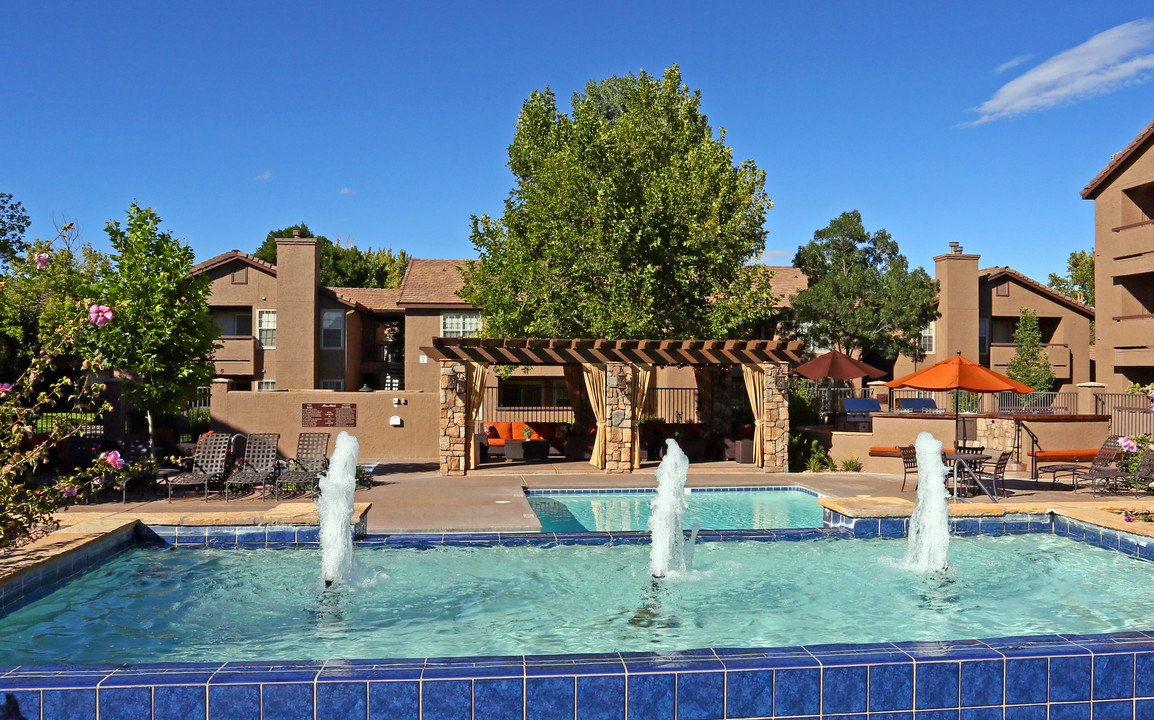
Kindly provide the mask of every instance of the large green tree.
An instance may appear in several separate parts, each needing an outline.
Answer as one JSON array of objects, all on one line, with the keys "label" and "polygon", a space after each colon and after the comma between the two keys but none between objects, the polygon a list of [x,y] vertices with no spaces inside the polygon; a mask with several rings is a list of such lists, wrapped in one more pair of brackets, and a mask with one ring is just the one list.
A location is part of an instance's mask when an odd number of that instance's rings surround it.
[{"label": "large green tree", "polygon": [[1095,263],[1093,251],[1082,251],[1070,252],[1067,262],[1067,273],[1063,275],[1051,273],[1048,280],[1049,287],[1072,299],[1079,300],[1090,306],[1095,306]]},{"label": "large green tree", "polygon": [[[404,249],[396,253],[390,248],[362,250],[350,242],[341,245],[323,236],[316,236],[321,252],[320,284],[330,287],[386,288],[399,286],[411,257]],[[275,265],[277,256],[276,239],[293,237],[294,230],[304,237],[313,237],[306,223],[299,224],[271,231],[253,256]]]},{"label": "large green tree", "polygon": [[105,226],[113,249],[109,271],[98,279],[94,303],[109,307],[115,319],[93,336],[97,352],[113,368],[125,374],[124,396],[129,404],[146,412],[151,436],[155,414],[182,410],[195,395],[197,387],[210,384],[214,373],[212,358],[219,329],[211,318],[208,302],[209,282],[207,275],[189,276],[194,260],[192,248],[159,229],[160,219],[153,210],[131,204],[124,225],[112,220]]},{"label": "large green tree", "polygon": [[24,239],[24,233],[30,225],[30,219],[20,202],[14,200],[12,195],[8,193],[0,193],[0,264],[7,265],[27,251],[28,246]]},{"label": "large green tree", "polygon": [[715,135],[700,107],[700,93],[684,86],[676,64],[660,78],[644,73],[591,82],[572,98],[572,116],[560,111],[551,90],[533,91],[523,105],[508,156],[515,182],[500,219],[473,216],[471,238],[480,258],[466,265],[461,297],[482,309],[485,335],[494,336],[637,338],[725,338],[747,333],[772,313],[775,299],[767,269],[749,264],[764,250],[764,218],[772,204],[764,190],[765,175],[751,159],[735,165],[723,128]]},{"label": "large green tree", "polygon": [[1035,311],[1022,307],[1020,311],[1018,323],[1013,335],[1013,341],[1015,345],[1015,354],[1008,363],[1007,373],[1009,377],[1030,387],[1039,392],[1049,392],[1055,381],[1048,356],[1042,346],[1042,339]]},{"label": "large green tree", "polygon": [[813,240],[798,250],[793,263],[808,277],[808,288],[798,293],[791,303],[793,315],[789,328],[792,334],[813,346],[836,349],[857,358],[871,351],[887,358],[895,358],[899,353],[919,360],[925,356],[918,346],[918,336],[937,316],[933,303],[938,286],[921,267],[909,271],[907,258],[900,254],[897,242],[883,229],[870,234],[864,227],[860,213],[855,209],[833,219],[828,226],[815,232]]}]

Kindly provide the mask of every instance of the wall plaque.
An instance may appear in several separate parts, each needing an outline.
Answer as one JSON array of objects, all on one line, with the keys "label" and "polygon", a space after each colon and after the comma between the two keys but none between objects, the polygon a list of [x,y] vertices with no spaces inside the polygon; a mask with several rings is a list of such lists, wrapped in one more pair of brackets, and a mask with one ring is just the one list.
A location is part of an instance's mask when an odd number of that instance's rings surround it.
[{"label": "wall plaque", "polygon": [[301,418],[301,426],[306,428],[319,427],[357,427],[357,407],[355,403],[302,403]]}]

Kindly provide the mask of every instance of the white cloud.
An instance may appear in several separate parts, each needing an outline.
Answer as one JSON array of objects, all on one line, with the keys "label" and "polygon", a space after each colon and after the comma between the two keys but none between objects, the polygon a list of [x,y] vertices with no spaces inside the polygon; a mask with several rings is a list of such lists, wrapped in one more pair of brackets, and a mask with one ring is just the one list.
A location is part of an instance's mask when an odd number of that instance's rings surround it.
[{"label": "white cloud", "polygon": [[1140,19],[1098,33],[1082,44],[1054,56],[1001,87],[991,98],[975,109],[980,115],[976,120],[960,124],[964,126],[980,125],[990,121],[1048,109],[1114,91],[1122,86],[1147,81],[1154,70],[1154,54],[1142,54],[1154,45],[1154,20]]},{"label": "white cloud", "polygon": [[1000,65],[994,70],[994,74],[999,74],[1005,71],[1013,68],[1033,58],[1033,54],[1026,54],[1010,60]]},{"label": "white cloud", "polygon": [[340,189],[340,194],[343,195],[355,195],[355,192],[350,189],[351,188],[345,187]]},{"label": "white cloud", "polygon": [[256,180],[268,180],[272,175],[271,171],[266,170],[254,178]]},{"label": "white cloud", "polygon": [[761,257],[763,261],[780,258],[791,258],[795,253],[795,251],[776,249],[767,249],[762,252]]}]

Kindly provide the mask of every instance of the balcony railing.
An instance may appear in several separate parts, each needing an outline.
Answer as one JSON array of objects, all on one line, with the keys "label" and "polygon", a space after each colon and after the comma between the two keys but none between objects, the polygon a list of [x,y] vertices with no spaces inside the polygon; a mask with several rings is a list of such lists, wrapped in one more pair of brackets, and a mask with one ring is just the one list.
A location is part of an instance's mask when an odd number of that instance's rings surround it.
[{"label": "balcony railing", "polygon": [[1110,433],[1115,434],[1132,436],[1141,434],[1154,435],[1154,412],[1150,411],[1151,401],[1144,393],[1095,393],[1095,413],[1100,414],[1109,414],[1111,418]]},{"label": "balcony railing", "polygon": [[402,364],[404,360],[403,352],[390,352],[389,347],[391,343],[382,343],[367,343],[363,346],[362,353],[362,361],[370,363]]},{"label": "balcony railing", "polygon": [[[1063,343],[1046,343],[1041,346],[1047,354],[1054,377],[1059,380],[1065,380],[1071,378],[1071,359],[1072,355],[1068,345]],[[990,368],[1004,374],[1010,362],[1016,354],[1016,345],[1012,343],[990,343]]]},{"label": "balcony railing", "polygon": [[256,339],[251,336],[223,336],[219,338],[221,346],[216,349],[213,357],[217,375],[250,375],[254,373],[254,362],[256,355]]}]

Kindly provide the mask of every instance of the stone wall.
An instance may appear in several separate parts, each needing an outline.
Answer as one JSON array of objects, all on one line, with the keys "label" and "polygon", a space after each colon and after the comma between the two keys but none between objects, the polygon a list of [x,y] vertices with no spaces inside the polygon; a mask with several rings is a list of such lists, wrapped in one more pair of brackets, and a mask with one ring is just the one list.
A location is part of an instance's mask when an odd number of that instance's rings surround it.
[{"label": "stone wall", "polygon": [[765,461],[763,472],[788,472],[789,412],[787,392],[777,388],[778,376],[785,377],[788,372],[788,367],[765,362],[764,367],[764,406],[762,415],[766,420],[763,437],[763,449]]},{"label": "stone wall", "polygon": [[468,391],[468,378],[466,366],[461,362],[442,361],[440,371],[439,465],[441,475],[464,475],[467,467],[466,456],[468,449],[467,442],[473,440],[466,427],[466,403]]},{"label": "stone wall", "polygon": [[631,455],[634,425],[631,411],[633,398],[632,391],[633,369],[628,363],[606,362],[606,414],[607,428],[605,452],[606,464],[605,471],[609,473],[632,473],[632,462]]}]

